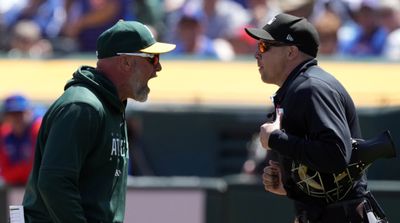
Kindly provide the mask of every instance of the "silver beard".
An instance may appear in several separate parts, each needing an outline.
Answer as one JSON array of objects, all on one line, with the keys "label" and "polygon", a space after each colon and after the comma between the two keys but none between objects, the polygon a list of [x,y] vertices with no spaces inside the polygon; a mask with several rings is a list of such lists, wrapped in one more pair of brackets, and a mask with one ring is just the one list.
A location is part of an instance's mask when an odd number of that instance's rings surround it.
[{"label": "silver beard", "polygon": [[149,92],[150,92],[150,90],[147,86],[143,86],[138,83],[136,87],[138,87],[135,89],[137,89],[135,93],[135,100],[140,101],[138,102],[143,102],[147,101]]}]

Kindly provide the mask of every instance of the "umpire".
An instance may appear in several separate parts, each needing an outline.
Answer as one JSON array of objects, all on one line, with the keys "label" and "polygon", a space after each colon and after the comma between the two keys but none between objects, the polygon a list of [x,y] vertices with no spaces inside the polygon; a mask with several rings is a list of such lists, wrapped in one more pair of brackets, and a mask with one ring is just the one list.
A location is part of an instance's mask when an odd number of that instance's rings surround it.
[{"label": "umpire", "polygon": [[376,204],[372,196],[367,190],[367,180],[364,172],[356,178],[350,175],[348,170],[352,149],[352,138],[361,138],[360,128],[355,106],[349,94],[334,76],[328,73],[319,67],[316,59],[319,43],[319,38],[316,30],[306,19],[286,14],[279,14],[273,18],[262,28],[245,28],[247,34],[258,41],[258,50],[255,55],[262,81],[266,83],[279,86],[278,92],[272,97],[275,108],[274,117],[275,121],[266,123],[260,127],[260,139],[262,144],[268,151],[267,160],[269,165],[264,169],[263,180],[266,190],[279,195],[285,195],[294,201],[296,213],[295,222],[325,223],[368,222],[367,215],[369,204]]}]

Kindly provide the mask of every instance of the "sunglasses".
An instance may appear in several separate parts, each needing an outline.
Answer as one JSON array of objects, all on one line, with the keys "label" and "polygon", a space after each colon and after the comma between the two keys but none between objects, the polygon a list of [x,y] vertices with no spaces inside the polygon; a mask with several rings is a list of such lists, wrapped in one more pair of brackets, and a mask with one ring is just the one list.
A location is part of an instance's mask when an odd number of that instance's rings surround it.
[{"label": "sunglasses", "polygon": [[155,66],[156,65],[159,63],[160,54],[156,54],[142,53],[117,53],[117,55],[121,55],[136,56],[142,57],[146,58],[149,62],[150,63]]},{"label": "sunglasses", "polygon": [[271,42],[259,41],[258,44],[258,50],[260,53],[264,53],[268,51],[273,47],[279,47],[286,46],[290,46],[290,44],[279,42]]}]

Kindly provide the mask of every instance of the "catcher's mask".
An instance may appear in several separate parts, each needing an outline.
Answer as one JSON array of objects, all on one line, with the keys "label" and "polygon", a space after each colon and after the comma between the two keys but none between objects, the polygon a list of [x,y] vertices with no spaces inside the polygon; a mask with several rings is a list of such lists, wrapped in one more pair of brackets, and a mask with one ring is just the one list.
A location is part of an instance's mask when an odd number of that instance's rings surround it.
[{"label": "catcher's mask", "polygon": [[300,190],[312,197],[315,197],[325,199],[327,203],[330,203],[341,200],[348,194],[356,180],[359,180],[366,170],[376,159],[383,158],[391,158],[396,156],[394,144],[389,131],[385,131],[376,137],[368,140],[354,139],[352,141],[353,148],[350,163],[341,173],[321,173],[295,161],[292,162],[292,177]]}]

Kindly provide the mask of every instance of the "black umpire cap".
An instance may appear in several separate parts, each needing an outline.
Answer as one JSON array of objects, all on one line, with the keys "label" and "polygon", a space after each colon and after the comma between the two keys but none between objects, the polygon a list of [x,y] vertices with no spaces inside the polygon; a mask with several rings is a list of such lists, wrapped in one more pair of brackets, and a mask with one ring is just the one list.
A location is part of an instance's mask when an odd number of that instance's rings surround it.
[{"label": "black umpire cap", "polygon": [[299,49],[301,51],[311,56],[316,57],[318,51],[319,41],[319,37],[315,27],[304,18],[294,16],[289,14],[281,13],[272,18],[262,29],[258,28],[245,28],[245,32],[253,38],[259,40],[276,41],[292,45],[296,45]]}]

